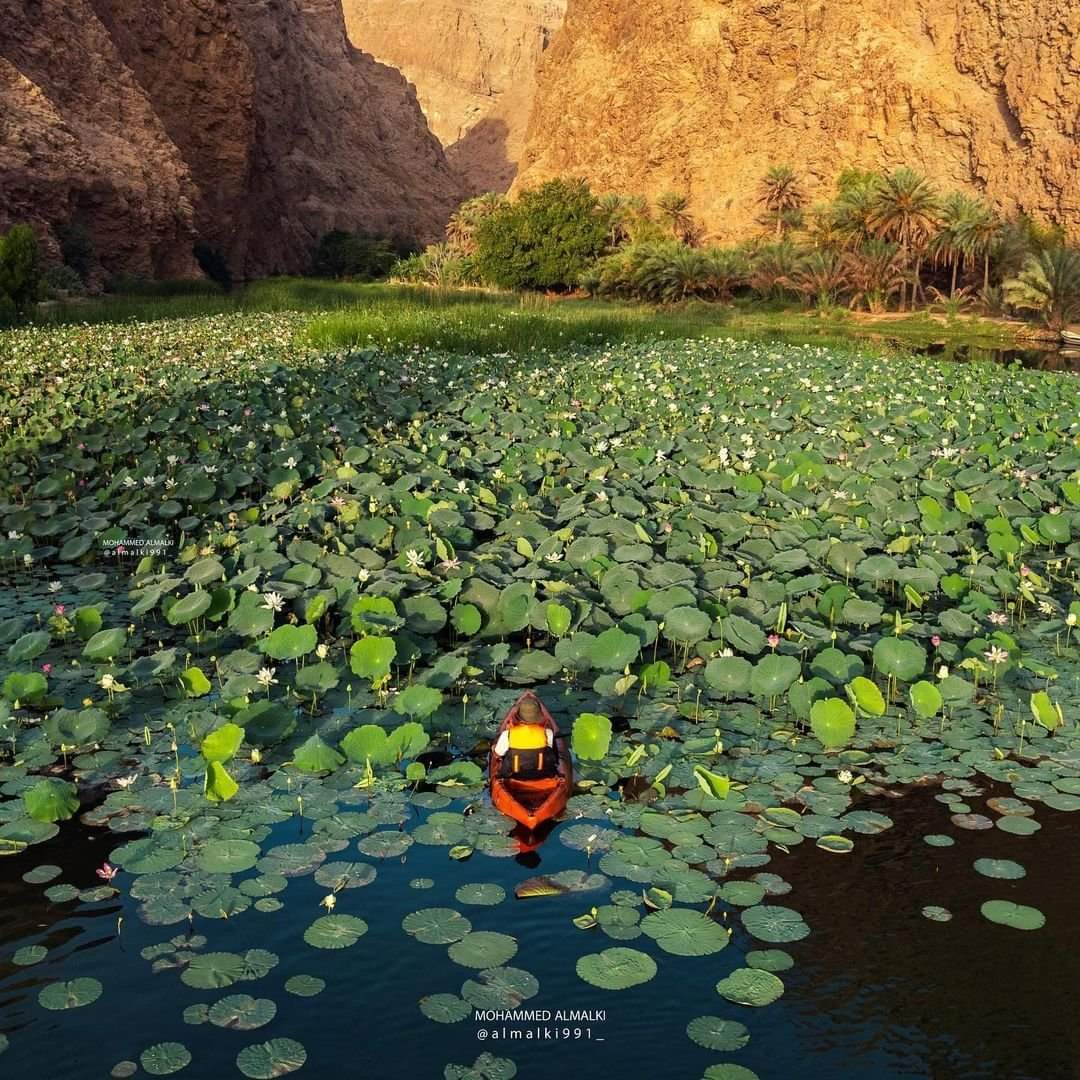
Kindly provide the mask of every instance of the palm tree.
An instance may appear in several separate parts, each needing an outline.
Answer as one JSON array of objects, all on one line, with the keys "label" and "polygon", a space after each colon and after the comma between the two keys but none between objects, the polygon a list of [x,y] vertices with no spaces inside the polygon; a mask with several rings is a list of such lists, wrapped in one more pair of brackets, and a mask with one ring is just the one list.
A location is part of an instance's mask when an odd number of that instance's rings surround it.
[{"label": "palm tree", "polygon": [[805,204],[805,197],[798,176],[789,165],[775,165],[768,170],[761,182],[758,200],[764,207],[769,219],[775,218],[775,237],[777,242],[781,241],[785,225],[791,222]]},{"label": "palm tree", "polygon": [[1020,274],[1003,282],[1003,288],[1006,300],[1015,307],[1039,312],[1048,326],[1059,331],[1073,321],[1080,321],[1080,251],[1063,246],[1059,246],[1028,255]]},{"label": "palm tree", "polygon": [[823,307],[835,303],[840,296],[850,288],[851,276],[849,264],[839,251],[813,251],[795,267],[788,278],[788,285],[805,300]]},{"label": "palm tree", "polygon": [[676,240],[686,243],[695,235],[695,224],[692,216],[689,212],[690,197],[673,191],[669,191],[660,195],[656,201],[656,206],[662,218],[667,224]]},{"label": "palm tree", "polygon": [[875,239],[870,241],[857,250],[845,253],[844,258],[852,288],[851,307],[863,301],[871,312],[880,312],[887,303],[890,297],[903,290],[909,277],[908,260],[898,245]]},{"label": "palm tree", "polygon": [[505,196],[494,192],[488,192],[469,199],[462,203],[450,218],[446,228],[446,239],[449,244],[463,254],[473,254],[475,249],[474,240],[476,231],[481,221],[503,206],[506,201]]},{"label": "palm tree", "polygon": [[[937,192],[925,178],[911,169],[900,168],[882,178],[874,195],[869,223],[874,235],[882,239],[895,242],[909,262],[914,258],[913,301],[921,289],[921,263],[926,244],[936,229],[940,214],[940,201]],[[902,310],[906,305],[906,285],[900,291]]]},{"label": "palm tree", "polygon": [[975,200],[961,192],[952,192],[941,203],[939,228],[931,238],[928,247],[928,251],[935,261],[951,266],[950,297],[956,293],[958,272],[965,255],[961,232]]},{"label": "palm tree", "polygon": [[790,283],[793,274],[799,262],[799,253],[796,246],[785,240],[780,243],[767,245],[755,253],[752,259],[749,280],[751,287],[763,297],[778,298],[791,289]]},{"label": "palm tree", "polygon": [[991,254],[994,249],[1001,231],[1001,221],[996,212],[988,204],[978,199],[970,199],[967,211],[957,224],[957,233],[965,261],[981,258],[983,265],[983,291],[989,291]]},{"label": "palm tree", "polygon": [[746,282],[749,268],[746,257],[740,250],[731,248],[713,248],[708,253],[708,275],[713,296],[718,300],[727,301],[735,288]]},{"label": "palm tree", "polygon": [[832,220],[832,231],[843,246],[850,249],[859,247],[874,237],[872,221],[874,215],[876,197],[882,178],[873,173],[850,170],[842,174],[838,183],[839,193],[833,205]]}]

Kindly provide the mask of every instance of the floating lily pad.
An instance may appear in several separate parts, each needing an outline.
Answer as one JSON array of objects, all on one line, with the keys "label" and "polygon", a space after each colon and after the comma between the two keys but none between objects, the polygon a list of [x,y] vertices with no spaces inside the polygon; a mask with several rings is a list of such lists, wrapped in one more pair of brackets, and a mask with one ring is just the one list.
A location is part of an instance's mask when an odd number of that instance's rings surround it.
[{"label": "floating lily pad", "polygon": [[492,883],[463,884],[456,890],[455,897],[460,903],[478,906],[493,906],[502,902],[506,898],[506,893],[502,886]]},{"label": "floating lily pad", "polygon": [[777,949],[769,949],[767,950],[752,950],[746,953],[745,959],[749,967],[771,972],[781,972],[794,967],[794,960],[787,952]]},{"label": "floating lily pad", "polygon": [[31,966],[38,963],[48,955],[48,949],[41,945],[28,945],[20,948],[15,952],[12,958],[12,962],[18,966]]},{"label": "floating lily pad", "polygon": [[421,998],[419,1004],[420,1011],[428,1018],[440,1023],[454,1023],[464,1020],[473,1013],[473,1008],[470,1003],[457,995],[445,993],[426,996]]},{"label": "floating lily pad", "polygon": [[245,994],[226,996],[209,1008],[208,1020],[216,1026],[238,1030],[253,1030],[270,1022],[277,1013],[277,1006],[272,1000],[264,998],[255,998]]},{"label": "floating lily pad", "polygon": [[518,947],[516,939],[503,933],[487,931],[471,931],[459,940],[450,945],[448,952],[450,959],[463,966],[477,968],[489,968],[505,964],[516,954]]},{"label": "floating lily pad", "polygon": [[922,908],[921,912],[924,917],[932,921],[943,922],[950,921],[953,917],[951,912],[947,909],[943,907],[934,905],[927,905]]},{"label": "floating lily pad", "polygon": [[304,941],[315,948],[336,950],[352,946],[367,932],[368,926],[362,919],[346,914],[330,914],[316,919],[307,929],[304,934]]},{"label": "floating lily pad", "polygon": [[1036,908],[1003,900],[988,900],[981,905],[981,912],[989,921],[1020,930],[1037,930],[1045,925],[1045,916]]},{"label": "floating lily pad", "polygon": [[322,978],[305,974],[297,974],[286,980],[284,987],[287,992],[300,997],[314,997],[321,993],[326,987],[326,982]]},{"label": "floating lily pad", "polygon": [[729,1052],[737,1050],[747,1045],[750,1038],[748,1029],[743,1025],[735,1021],[713,1016],[701,1016],[691,1021],[687,1027],[687,1035],[697,1044],[711,1050]]},{"label": "floating lily pad", "polygon": [[100,997],[103,991],[102,983],[93,978],[83,977],[64,982],[56,982],[42,988],[38,995],[38,1001],[41,1006],[52,1011],[58,1011],[72,1009],[90,1005]]},{"label": "floating lily pad", "polygon": [[465,916],[453,909],[445,908],[429,908],[416,911],[404,917],[402,927],[407,933],[426,944],[446,945],[459,941],[472,931],[471,923]]},{"label": "floating lily pad", "polygon": [[734,971],[724,979],[717,983],[716,990],[721,996],[734,1003],[757,1007],[768,1005],[784,994],[784,984],[775,974],[760,968],[741,968]]},{"label": "floating lily pad", "polygon": [[777,905],[761,905],[744,910],[741,914],[743,924],[749,932],[759,939],[772,943],[785,943],[801,940],[810,933],[810,929],[804,921],[799,913],[789,908]]},{"label": "floating lily pad", "polygon": [[650,955],[638,950],[622,947],[611,947],[599,953],[585,955],[577,961],[576,970],[580,978],[593,985],[606,990],[623,990],[649,981],[657,974],[657,965]]},{"label": "floating lily pad", "polygon": [[264,1043],[251,1045],[239,1052],[236,1061],[239,1071],[252,1080],[271,1080],[299,1070],[307,1061],[307,1052],[302,1044],[294,1040],[286,1038],[276,1038]]},{"label": "floating lily pad", "polygon": [[683,956],[703,956],[717,952],[726,947],[730,939],[730,932],[712,919],[698,911],[686,908],[670,908],[647,915],[640,924],[644,933],[655,940],[660,947],[670,953]]},{"label": "floating lily pad", "polygon": [[153,1076],[165,1076],[179,1072],[192,1062],[192,1054],[183,1044],[175,1042],[162,1042],[147,1048],[140,1055],[140,1063],[144,1071]]},{"label": "floating lily pad", "polygon": [[504,966],[481,970],[475,979],[466,980],[462,987],[461,996],[477,1009],[512,1009],[533,996],[539,991],[539,981],[530,973],[518,968]]},{"label": "floating lily pad", "polygon": [[983,858],[974,861],[974,869],[985,877],[1012,880],[1023,878],[1026,874],[1025,868],[1020,864],[1010,860]]}]

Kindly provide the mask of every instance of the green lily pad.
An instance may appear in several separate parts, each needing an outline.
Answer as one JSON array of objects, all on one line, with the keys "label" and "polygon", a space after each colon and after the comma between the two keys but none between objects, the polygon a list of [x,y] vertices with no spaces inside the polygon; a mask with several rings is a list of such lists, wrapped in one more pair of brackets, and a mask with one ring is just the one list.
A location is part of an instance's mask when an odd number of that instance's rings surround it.
[{"label": "green lily pad", "polygon": [[577,961],[576,970],[579,977],[590,984],[606,990],[623,990],[649,981],[657,974],[657,965],[649,955],[638,950],[622,947],[612,947],[598,953],[585,955]]},{"label": "green lily pad", "polygon": [[734,971],[716,985],[717,993],[728,1000],[737,1004],[759,1007],[767,1005],[778,999],[784,992],[784,984],[774,973],[758,968],[741,968]]},{"label": "green lily pad", "polygon": [[294,1040],[286,1038],[276,1038],[264,1043],[248,1046],[237,1055],[236,1064],[241,1073],[252,1080],[272,1080],[296,1071],[303,1067],[307,1059],[307,1052],[302,1044]]},{"label": "green lily pad", "polygon": [[988,900],[981,905],[981,912],[989,921],[1020,930],[1036,930],[1044,926],[1046,921],[1043,913],[1036,908],[1003,900]]},{"label": "green lily pad", "polygon": [[83,977],[64,982],[58,982],[50,984],[39,991],[38,1001],[41,1006],[52,1011],[66,1010],[90,1005],[100,997],[103,991],[102,983],[93,978]]},{"label": "green lily pad", "polygon": [[307,929],[304,934],[304,941],[315,948],[336,950],[351,946],[367,932],[368,926],[362,919],[346,914],[330,914],[316,919]]},{"label": "green lily pad", "polygon": [[139,1060],[144,1071],[150,1075],[157,1076],[171,1075],[184,1069],[192,1060],[191,1052],[182,1044],[175,1042],[162,1042],[149,1047],[142,1052]]},{"label": "green lily pad", "polygon": [[463,966],[477,968],[489,968],[505,964],[516,954],[518,947],[516,939],[503,933],[487,931],[471,931],[459,940],[450,945],[448,952],[450,959]]}]

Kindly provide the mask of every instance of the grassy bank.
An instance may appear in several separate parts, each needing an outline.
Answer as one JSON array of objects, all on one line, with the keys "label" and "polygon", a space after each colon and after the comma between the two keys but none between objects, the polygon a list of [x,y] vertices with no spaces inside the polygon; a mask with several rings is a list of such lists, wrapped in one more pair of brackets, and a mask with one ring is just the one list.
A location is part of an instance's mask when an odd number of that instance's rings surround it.
[{"label": "grassy bank", "polygon": [[312,314],[300,332],[306,343],[329,350],[374,345],[386,347],[435,347],[453,351],[517,351],[661,338],[678,339],[723,336],[838,346],[856,341],[921,348],[934,343],[960,343],[989,349],[1018,347],[1015,328],[995,321],[963,317],[946,319],[926,311],[884,318],[853,313],[841,307],[824,312],[743,299],[730,304],[697,302],[661,307],[625,302],[465,289],[436,289],[420,286],[354,283],[278,277],[225,293],[211,285],[107,296],[43,306],[38,322],[55,325],[115,323],[179,319],[234,312],[300,312]]}]

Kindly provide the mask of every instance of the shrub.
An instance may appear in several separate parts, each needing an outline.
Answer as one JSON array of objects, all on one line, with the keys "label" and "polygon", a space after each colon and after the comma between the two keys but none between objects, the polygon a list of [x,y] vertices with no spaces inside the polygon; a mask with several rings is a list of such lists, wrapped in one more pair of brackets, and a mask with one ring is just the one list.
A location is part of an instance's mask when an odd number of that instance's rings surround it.
[{"label": "shrub", "polygon": [[0,241],[0,292],[7,295],[19,315],[24,314],[39,298],[41,291],[41,276],[37,238],[30,225],[15,225]]},{"label": "shrub", "polygon": [[1049,328],[1060,330],[1075,320],[1080,320],[1080,251],[1061,246],[1050,248],[1028,255],[1023,268],[1017,276],[1006,280],[1003,285],[1004,298],[1014,307],[1038,312]]},{"label": "shrub", "polygon": [[444,243],[430,246],[423,251],[406,257],[398,261],[390,272],[391,280],[446,288],[479,283],[474,259],[462,253],[449,244]]},{"label": "shrub", "polygon": [[482,279],[505,288],[524,289],[567,289],[575,286],[583,273],[606,249],[609,222],[585,181],[557,179],[524,193],[514,202],[500,207],[479,222],[475,231],[476,265]]},{"label": "shrub", "polygon": [[47,269],[43,276],[43,283],[49,294],[82,295],[86,292],[83,279],[71,265],[57,265]]},{"label": "shrub", "polygon": [[385,278],[398,259],[398,253],[390,242],[381,238],[371,237],[339,230],[334,230],[322,235],[313,256],[312,269],[315,276],[338,278],[350,278],[363,281],[370,281]]},{"label": "shrub", "polygon": [[693,248],[675,241],[635,244],[600,260],[581,277],[581,284],[591,295],[618,296],[658,303],[666,303],[692,299],[728,299],[735,288],[745,283],[747,269],[745,257],[738,250],[717,248]]}]

